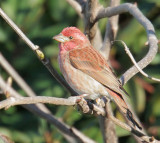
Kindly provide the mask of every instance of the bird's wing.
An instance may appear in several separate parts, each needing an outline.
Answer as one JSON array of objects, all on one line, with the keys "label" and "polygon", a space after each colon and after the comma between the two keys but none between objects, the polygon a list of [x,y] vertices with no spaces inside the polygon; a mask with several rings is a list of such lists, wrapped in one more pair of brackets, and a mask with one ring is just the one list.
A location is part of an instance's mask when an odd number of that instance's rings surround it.
[{"label": "bird's wing", "polygon": [[127,106],[123,97],[124,93],[123,89],[120,83],[114,74],[111,69],[107,64],[104,58],[95,50],[91,47],[86,47],[84,48],[71,50],[68,54],[69,54],[68,56],[73,67],[87,74],[99,82],[107,88],[107,90],[109,93],[113,98],[115,102],[124,114],[126,114],[129,120],[136,126],[140,129],[142,129],[133,117],[131,112]]},{"label": "bird's wing", "polygon": [[71,50],[68,54],[69,54],[69,58],[70,62],[74,68],[75,68],[87,74],[102,84],[106,87],[120,94],[120,95],[124,94],[121,89],[122,87],[120,83],[114,74],[111,69],[108,65],[105,60],[96,50],[91,47],[86,47],[84,48]]}]

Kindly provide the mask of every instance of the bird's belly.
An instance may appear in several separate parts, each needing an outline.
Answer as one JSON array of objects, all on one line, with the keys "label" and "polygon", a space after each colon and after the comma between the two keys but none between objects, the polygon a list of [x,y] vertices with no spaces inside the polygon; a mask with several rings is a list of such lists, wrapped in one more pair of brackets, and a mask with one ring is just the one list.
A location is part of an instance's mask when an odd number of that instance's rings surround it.
[{"label": "bird's belly", "polygon": [[110,97],[106,89],[106,87],[105,87],[100,83],[88,75],[79,70],[74,68],[70,63],[63,61],[63,64],[60,64],[60,68],[63,75],[65,79],[68,83],[77,93],[81,95],[82,94],[86,94],[95,95],[95,97],[97,96],[104,95]]}]

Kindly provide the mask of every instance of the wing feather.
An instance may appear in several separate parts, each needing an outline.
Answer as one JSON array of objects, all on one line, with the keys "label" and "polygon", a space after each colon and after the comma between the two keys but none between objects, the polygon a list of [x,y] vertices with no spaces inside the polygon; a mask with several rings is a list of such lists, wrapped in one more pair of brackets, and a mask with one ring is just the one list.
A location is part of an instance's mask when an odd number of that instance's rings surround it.
[{"label": "wing feather", "polygon": [[111,69],[108,65],[105,60],[96,50],[91,47],[86,47],[84,48],[71,50],[69,53],[69,58],[71,63],[73,67],[87,74],[102,84],[106,87],[120,94],[124,94],[122,90],[121,89],[122,87],[120,83],[113,73]]},{"label": "wing feather", "polygon": [[[134,126],[136,126],[140,129],[142,129],[133,117],[132,113],[130,111],[127,106],[124,99],[123,98],[124,92],[126,95],[126,91],[125,91],[116,77],[109,66],[107,64],[105,60],[96,50],[91,47],[87,47],[80,49],[76,49],[69,52],[69,56],[70,62],[74,68],[75,68],[87,74],[99,82],[106,87],[110,95],[112,95],[113,98],[115,102],[124,114],[127,114],[128,119],[132,122]],[[116,94],[117,93],[119,94]]]}]

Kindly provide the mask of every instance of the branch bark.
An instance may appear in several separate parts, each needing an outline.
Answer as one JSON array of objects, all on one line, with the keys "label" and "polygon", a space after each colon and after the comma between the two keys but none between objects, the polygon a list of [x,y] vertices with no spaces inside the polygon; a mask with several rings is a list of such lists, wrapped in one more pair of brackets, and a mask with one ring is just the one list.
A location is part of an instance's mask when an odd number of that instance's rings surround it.
[{"label": "branch bark", "polygon": [[[82,7],[78,2],[71,0],[66,0],[75,10],[79,16],[79,17],[83,18],[82,11]],[[81,2],[81,4],[82,4],[82,3]]]},{"label": "branch bark", "polygon": [[[23,97],[13,89],[14,88],[9,87],[7,88],[7,84],[0,76],[0,87],[4,93],[6,91],[6,87],[8,92],[10,93],[11,97],[10,96],[7,100],[1,101],[0,109],[1,108],[8,108],[13,105],[21,105],[28,110],[36,115],[37,115],[44,119],[50,123],[56,126],[59,131],[60,129],[60,132],[66,136],[67,136],[68,139],[75,143],[78,142],[80,142],[85,143],[83,142],[90,143],[94,143],[96,142],[92,140],[83,134],[73,127],[70,127],[61,121],[57,119],[49,112],[45,112],[40,109],[36,106],[32,104],[28,105],[22,105],[22,104],[34,103],[38,103],[42,101],[43,103],[43,99],[49,102],[49,99],[50,101],[52,97]],[[65,100],[67,104],[73,105],[73,102],[76,100],[71,99],[73,100],[61,99],[57,98],[53,98],[52,102],[55,99],[56,99],[54,102],[55,104],[57,99],[57,101],[62,101],[61,104],[64,104]]]},{"label": "branch bark", "polygon": [[[7,108],[13,105],[17,105],[35,103],[44,102],[43,100],[47,101],[49,103],[57,104],[59,102],[59,103],[63,105],[72,105],[76,104],[75,99],[74,101],[70,101],[74,99],[73,98],[72,96],[70,99],[63,99],[51,97],[23,97],[18,93],[11,87],[8,87],[7,90],[10,94],[11,95],[7,100],[1,101],[0,105],[0,109],[3,108],[7,107]],[[35,114],[45,119],[49,122],[55,125],[61,131],[67,135],[68,135],[74,138],[79,142],[94,143],[95,143],[94,141],[90,139],[74,128],[70,128],[70,127],[65,125],[63,122],[56,119],[51,114],[42,112],[34,105],[22,105],[26,108]],[[142,141],[146,141],[148,143],[157,143],[159,142],[155,139],[151,137],[145,135],[141,132],[131,127],[115,118],[114,116],[110,115],[107,117],[114,122],[114,123],[131,132],[135,135],[139,137]],[[6,90],[7,84],[0,76],[0,87],[4,93]],[[102,112],[103,116],[105,112],[103,108],[99,110],[98,111],[98,112]],[[48,101],[50,100],[52,100],[53,101]],[[61,102],[58,101],[63,101]],[[76,97],[74,98],[76,99]],[[96,108],[98,108],[97,106]],[[55,100],[57,101],[54,101]],[[64,102],[65,101],[67,102]],[[75,132],[72,132],[73,131]]]},{"label": "branch bark", "polygon": [[39,46],[33,44],[28,38],[18,27],[5,13],[0,7],[0,14],[3,18],[11,27],[20,37],[36,54],[45,67],[46,67],[56,80],[63,86],[72,94],[70,95],[77,95],[77,94],[68,84],[58,73],[52,66],[49,60],[49,58],[48,60],[40,49]]},{"label": "branch bark", "polygon": [[99,120],[102,134],[103,134],[103,139],[105,143],[111,143],[109,142],[116,143],[118,142],[118,138],[116,134],[115,126],[115,122],[113,122],[113,120],[109,117],[113,117],[113,112],[111,107],[110,102],[106,102],[105,109],[105,111],[107,115],[105,116],[99,116]]},{"label": "branch bark", "polygon": [[[145,29],[147,33],[147,36],[149,44],[149,50],[145,57],[137,63],[142,70],[145,67],[152,61],[156,54],[158,50],[158,46],[157,44],[158,42],[157,37],[156,37],[154,28],[152,24],[141,12],[135,5],[129,3],[125,3],[118,6],[112,7],[102,8],[99,10],[94,22],[96,22],[100,19],[102,18],[109,17],[126,12],[129,12]],[[138,73],[136,66],[133,66],[125,72],[121,77],[120,80],[123,85],[131,78],[137,73]]]},{"label": "branch bark", "polygon": [[[108,21],[106,25],[106,29],[105,36],[103,42],[102,48],[100,50],[101,54],[107,59],[105,60],[108,60],[110,52],[111,46],[111,41],[114,41],[116,37],[118,30],[118,23],[119,15],[115,15],[117,16],[110,17],[108,20]],[[120,4],[120,0],[111,0],[110,2],[110,6],[112,7],[116,6]]]},{"label": "branch bark", "polygon": [[90,41],[94,48],[96,48],[98,50],[101,48],[102,44],[102,37],[100,31],[98,27],[98,23],[91,24],[93,23],[98,10],[97,7],[98,9],[100,5],[98,1],[99,0],[87,0],[84,11],[83,10],[84,16],[85,32],[85,33],[88,37]]}]

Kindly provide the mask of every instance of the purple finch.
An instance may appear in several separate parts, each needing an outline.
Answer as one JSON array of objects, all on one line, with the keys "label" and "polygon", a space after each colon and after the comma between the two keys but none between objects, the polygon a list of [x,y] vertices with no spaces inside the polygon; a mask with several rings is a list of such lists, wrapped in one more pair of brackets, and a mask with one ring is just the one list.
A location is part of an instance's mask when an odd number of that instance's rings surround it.
[{"label": "purple finch", "polygon": [[131,112],[128,108],[127,105],[124,100],[123,97],[126,93],[123,88],[121,84],[114,74],[104,58],[98,51],[94,49],[87,38],[80,30],[75,27],[67,27],[58,35],[52,38],[56,40],[61,43],[59,45],[59,50],[60,48],[58,59],[61,71],[64,77],[68,83],[79,95],[87,94],[88,95],[84,97],[88,99],[93,99],[93,100],[99,97],[105,96],[114,101],[120,109],[128,118],[133,124],[139,128],[141,128],[138,124],[134,119]]}]

